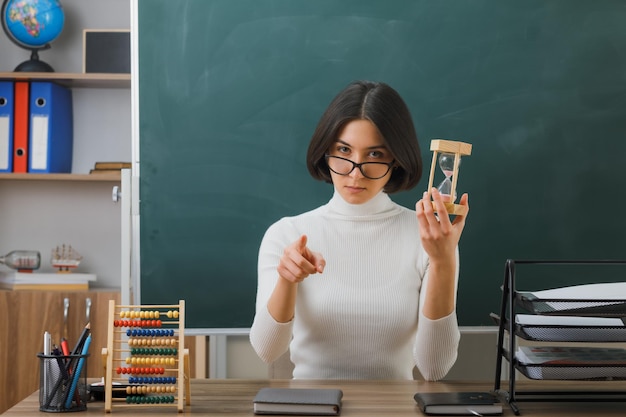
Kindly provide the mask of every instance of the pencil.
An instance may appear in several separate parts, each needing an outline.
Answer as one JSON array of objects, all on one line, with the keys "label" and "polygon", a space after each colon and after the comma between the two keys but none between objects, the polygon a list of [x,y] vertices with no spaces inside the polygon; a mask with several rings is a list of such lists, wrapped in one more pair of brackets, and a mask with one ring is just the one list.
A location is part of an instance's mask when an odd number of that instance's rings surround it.
[{"label": "pencil", "polygon": [[[85,326],[75,346],[73,351],[73,355],[80,355],[83,350],[83,348],[87,340],[90,340],[90,321]],[[79,406],[80,404],[80,397],[76,391],[76,401]],[[74,361],[78,360],[74,358],[70,362],[70,369],[74,365]],[[79,363],[80,365],[80,360]]]},{"label": "pencil", "polygon": [[87,337],[90,331],[90,322],[88,322],[85,326],[74,348],[72,352],[72,354],[76,355],[81,353],[83,344],[84,344]]},{"label": "pencil", "polygon": [[84,344],[81,351],[81,356],[79,360],[76,368],[72,377],[71,385],[66,397],[65,404],[65,410],[70,409],[72,400],[76,393],[78,405],[80,402],[80,396],[76,390],[77,386],[85,360],[85,357],[88,353],[89,347],[91,340],[91,335],[88,335]]}]

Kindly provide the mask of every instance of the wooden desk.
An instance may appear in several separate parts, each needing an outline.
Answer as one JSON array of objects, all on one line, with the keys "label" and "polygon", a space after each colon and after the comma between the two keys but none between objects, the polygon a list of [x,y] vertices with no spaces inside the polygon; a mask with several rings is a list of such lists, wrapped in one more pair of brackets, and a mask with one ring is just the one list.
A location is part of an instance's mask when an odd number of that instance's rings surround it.
[{"label": "wooden desk", "polygon": [[[344,393],[341,416],[380,417],[413,417],[422,415],[412,398],[416,391],[454,391],[491,390],[494,386],[486,382],[477,383],[467,382],[382,381],[316,381],[294,380],[219,380],[203,379],[191,381],[191,407],[186,407],[182,414],[225,415],[234,417],[253,416],[252,407],[252,400],[259,389],[266,386],[303,388],[320,387],[336,387],[342,389]],[[521,402],[520,407],[522,416],[548,416],[552,417],[569,416],[623,416],[626,411],[626,402],[571,403],[567,402]],[[615,382],[565,383],[551,383],[534,381],[530,383],[519,382],[518,389],[574,389],[619,389],[624,383]],[[150,415],[178,415],[175,407],[157,408],[153,406],[114,406],[111,416],[125,417],[136,416],[140,411]],[[15,416],[50,415],[39,411],[37,391],[2,415],[8,417]],[[77,415],[104,415],[104,402],[90,402],[86,411],[77,413]],[[513,412],[505,405],[503,416],[514,416]]]}]

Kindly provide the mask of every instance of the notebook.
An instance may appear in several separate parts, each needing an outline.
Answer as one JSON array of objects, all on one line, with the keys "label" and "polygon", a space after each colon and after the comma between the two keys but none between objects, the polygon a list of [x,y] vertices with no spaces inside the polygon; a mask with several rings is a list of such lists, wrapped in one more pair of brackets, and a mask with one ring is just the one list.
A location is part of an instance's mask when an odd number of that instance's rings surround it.
[{"label": "notebook", "polygon": [[274,388],[266,387],[259,390],[253,401],[255,414],[309,415],[338,415],[340,412],[343,393],[340,389],[307,389],[285,388]]},{"label": "notebook", "polygon": [[486,392],[423,392],[414,394],[415,400],[424,414],[433,415],[498,415],[502,414],[502,405],[494,394]]}]

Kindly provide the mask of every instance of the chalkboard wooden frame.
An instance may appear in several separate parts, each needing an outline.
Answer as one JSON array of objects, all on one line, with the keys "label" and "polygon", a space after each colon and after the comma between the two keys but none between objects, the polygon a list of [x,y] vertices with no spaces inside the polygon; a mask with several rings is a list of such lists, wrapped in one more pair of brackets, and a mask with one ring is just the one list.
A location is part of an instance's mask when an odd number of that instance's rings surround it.
[{"label": "chalkboard wooden frame", "polygon": [[[303,154],[319,116],[334,94],[353,79],[385,80],[402,94],[411,109],[428,168],[428,144],[433,137],[473,143],[472,157],[463,160],[457,192],[469,192],[470,214],[460,245],[461,267],[457,311],[461,325],[490,325],[489,312],[497,311],[505,259],[621,259],[625,245],[626,227],[619,209],[626,204],[620,158],[626,153],[626,28],[626,9],[621,0],[527,0],[523,2],[436,0],[364,0],[295,2],[288,0],[138,0],[139,77],[141,294],[143,304],[187,300],[189,328],[246,328],[251,324],[256,288],[256,256],[262,233],[276,219],[308,210],[329,200],[332,187],[311,180],[306,171]],[[572,270],[564,277],[549,271],[526,279],[530,289],[575,283]],[[427,177],[412,191],[391,197],[410,208],[426,186]],[[578,281],[616,279],[620,276],[596,276],[587,270]]]}]

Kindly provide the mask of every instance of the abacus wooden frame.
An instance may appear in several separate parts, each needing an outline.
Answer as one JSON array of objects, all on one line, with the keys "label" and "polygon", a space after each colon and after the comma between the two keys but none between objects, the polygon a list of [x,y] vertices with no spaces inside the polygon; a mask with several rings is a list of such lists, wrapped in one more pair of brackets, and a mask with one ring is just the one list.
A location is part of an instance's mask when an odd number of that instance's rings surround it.
[{"label": "abacus wooden frame", "polygon": [[[184,405],[191,406],[190,391],[190,375],[189,350],[184,348],[185,300],[179,300],[179,304],[175,305],[116,305],[115,300],[110,300],[109,303],[107,347],[102,349],[102,355],[105,368],[105,412],[110,414],[114,405],[118,407],[159,407],[176,406],[179,413],[184,411]],[[177,375],[177,393],[175,402],[168,404],[163,403],[155,404],[129,404],[125,402],[114,401],[112,393],[114,374],[114,362],[123,362],[121,354],[130,351],[126,349],[121,349],[122,337],[116,338],[116,335],[124,336],[123,330],[116,330],[114,323],[115,319],[120,317],[121,310],[136,311],[152,311],[159,309],[178,309],[178,321],[168,321],[169,324],[177,324],[177,340],[178,344],[177,359],[177,368],[169,371],[175,371]]]}]

